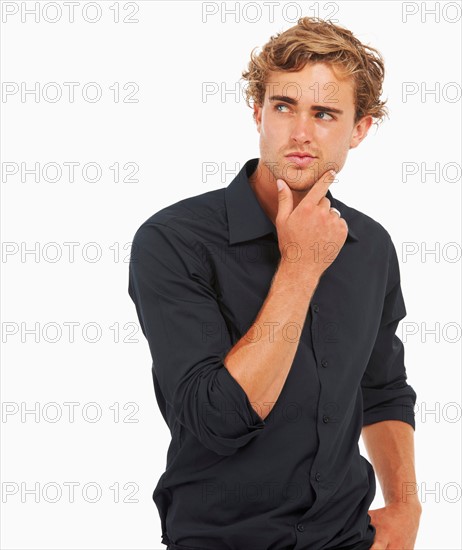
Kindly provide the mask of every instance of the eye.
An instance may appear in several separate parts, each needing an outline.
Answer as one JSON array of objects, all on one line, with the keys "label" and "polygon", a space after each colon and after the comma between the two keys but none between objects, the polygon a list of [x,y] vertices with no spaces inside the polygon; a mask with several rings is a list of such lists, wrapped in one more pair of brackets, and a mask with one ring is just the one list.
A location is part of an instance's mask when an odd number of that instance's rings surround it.
[{"label": "eye", "polygon": [[[316,114],[318,115],[326,115],[331,118],[330,119],[331,120],[335,119],[334,118],[333,116],[328,113],[324,111],[321,111]],[[323,120],[326,118],[324,117],[326,116],[324,116],[320,119]],[[330,120],[328,119],[326,119],[326,120]]]},{"label": "eye", "polygon": [[282,112],[278,110],[279,107],[283,107],[288,108],[288,106],[284,104],[276,104],[274,107],[275,110],[279,112]]}]

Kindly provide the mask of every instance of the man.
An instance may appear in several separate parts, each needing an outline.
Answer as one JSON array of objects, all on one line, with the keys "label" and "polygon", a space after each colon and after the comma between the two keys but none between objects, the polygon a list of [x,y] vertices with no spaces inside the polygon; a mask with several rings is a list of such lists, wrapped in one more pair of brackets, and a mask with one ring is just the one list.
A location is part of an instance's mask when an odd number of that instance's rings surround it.
[{"label": "man", "polygon": [[[386,111],[379,99],[384,72],[380,53],[361,44],[348,30],[307,16],[291,29],[271,39],[258,57],[253,56],[244,78],[249,79],[248,97],[254,98],[254,116],[260,136],[260,158],[248,160],[228,187],[191,197],[159,211],[141,225],[133,240],[129,289],[153,358],[153,380],[159,407],[172,433],[165,469],[152,495],[161,515],[162,541],[169,549],[248,550],[413,549],[422,512],[416,489],[413,446],[415,391],[406,381],[403,344],[394,333],[406,312],[401,290],[398,260],[390,235],[380,223],[334,198],[329,189],[334,177],[329,170],[341,171],[349,151],[364,139],[374,118],[380,119]],[[375,469],[386,501],[382,509],[368,510],[376,492]],[[373,465],[359,453],[358,439],[362,434]]]}]

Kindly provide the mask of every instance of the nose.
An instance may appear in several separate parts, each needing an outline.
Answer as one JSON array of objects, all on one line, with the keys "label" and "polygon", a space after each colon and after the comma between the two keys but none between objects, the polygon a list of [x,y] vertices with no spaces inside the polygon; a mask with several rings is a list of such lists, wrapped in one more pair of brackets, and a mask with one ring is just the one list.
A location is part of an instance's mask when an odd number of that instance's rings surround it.
[{"label": "nose", "polygon": [[293,120],[293,125],[291,129],[290,138],[296,142],[301,143],[310,142],[313,140],[314,124],[309,115],[305,113],[299,113]]}]

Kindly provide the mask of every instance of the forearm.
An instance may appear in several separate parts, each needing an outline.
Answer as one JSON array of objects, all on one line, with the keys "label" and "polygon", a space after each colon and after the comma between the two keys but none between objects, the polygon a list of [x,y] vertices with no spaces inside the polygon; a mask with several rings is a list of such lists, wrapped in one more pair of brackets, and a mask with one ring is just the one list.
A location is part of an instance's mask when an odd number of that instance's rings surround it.
[{"label": "forearm", "polygon": [[297,267],[281,262],[273,278],[271,287],[259,313],[252,326],[228,353],[224,360],[225,366],[245,391],[255,411],[264,419],[270,412],[279,397],[292,364],[296,353],[307,314],[310,301],[320,279],[296,272]]},{"label": "forearm", "polygon": [[379,480],[386,505],[397,502],[407,504],[421,506],[418,498],[415,468],[414,447],[414,430],[408,423],[397,420],[388,420],[371,424],[363,427],[362,432],[363,440],[372,464]]}]

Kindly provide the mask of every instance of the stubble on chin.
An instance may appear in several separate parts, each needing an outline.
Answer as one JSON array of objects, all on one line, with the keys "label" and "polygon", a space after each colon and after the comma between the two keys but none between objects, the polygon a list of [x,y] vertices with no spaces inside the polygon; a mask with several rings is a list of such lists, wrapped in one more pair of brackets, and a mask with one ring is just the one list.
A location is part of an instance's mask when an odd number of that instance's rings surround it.
[{"label": "stubble on chin", "polygon": [[292,192],[296,193],[305,194],[311,190],[314,184],[311,182],[307,182],[309,183],[301,184],[302,183],[294,184],[288,183],[288,187],[290,188]]},{"label": "stubble on chin", "polygon": [[285,176],[280,176],[294,192],[306,192],[310,190],[313,186],[317,178],[315,176],[313,171],[304,170],[299,172],[295,176],[290,172],[286,172]]}]

